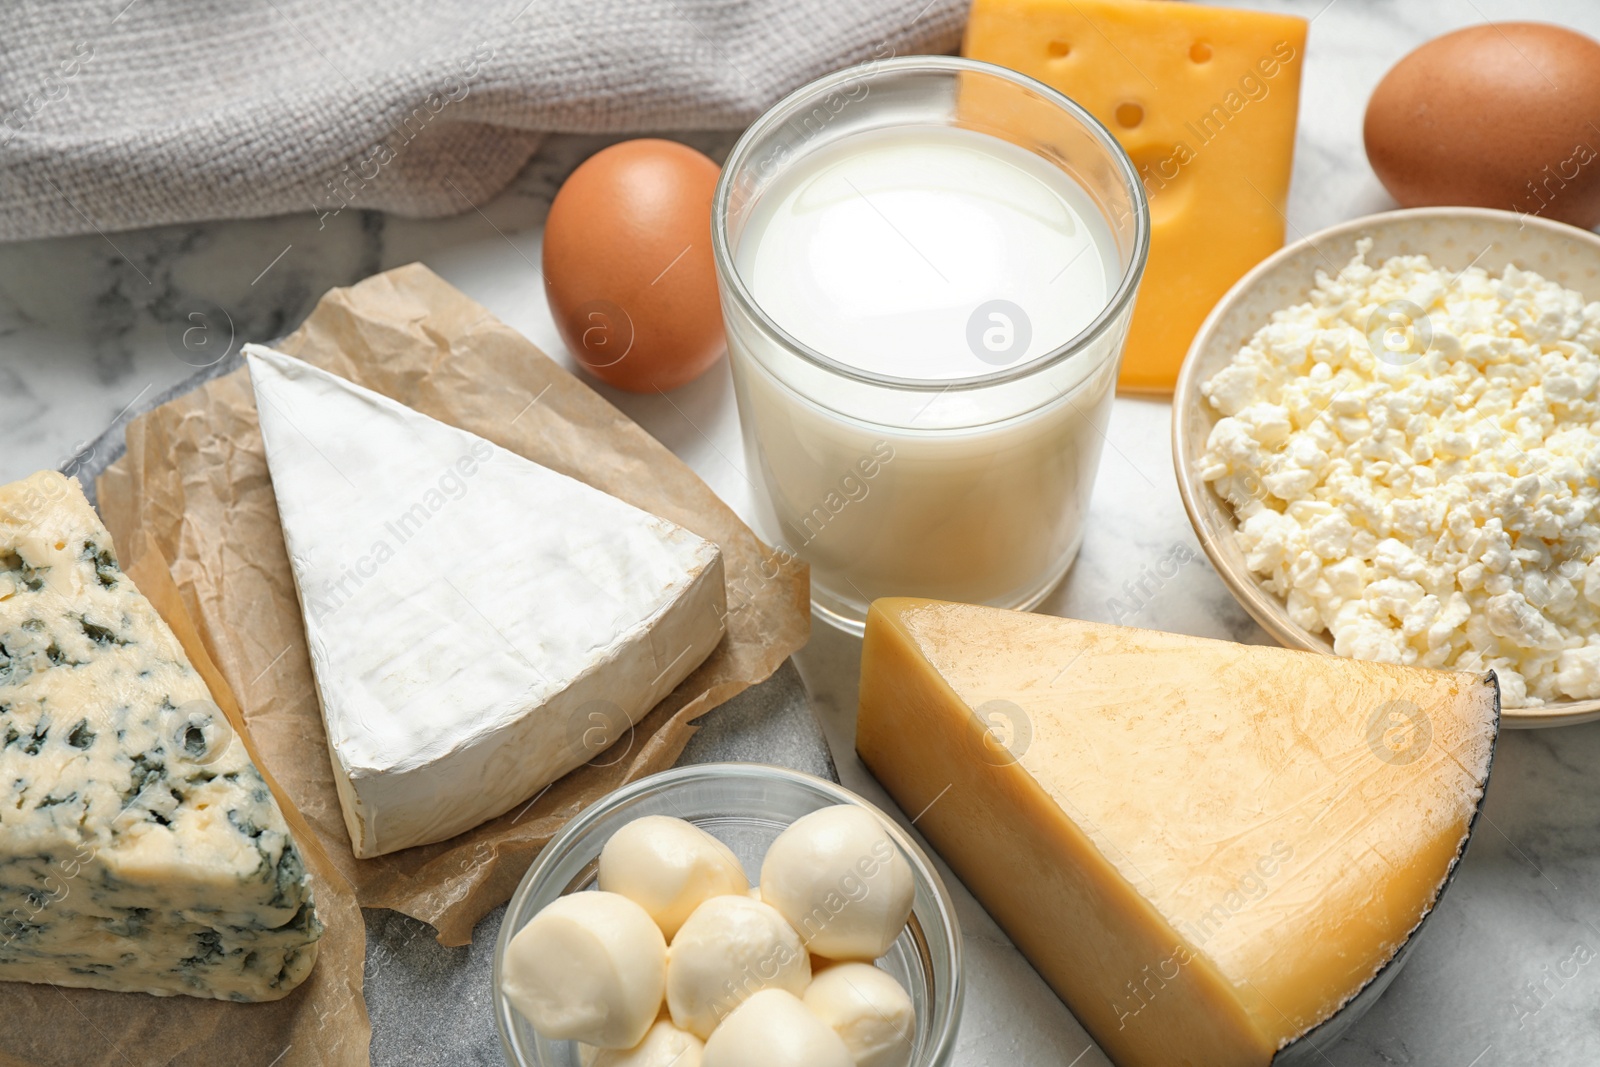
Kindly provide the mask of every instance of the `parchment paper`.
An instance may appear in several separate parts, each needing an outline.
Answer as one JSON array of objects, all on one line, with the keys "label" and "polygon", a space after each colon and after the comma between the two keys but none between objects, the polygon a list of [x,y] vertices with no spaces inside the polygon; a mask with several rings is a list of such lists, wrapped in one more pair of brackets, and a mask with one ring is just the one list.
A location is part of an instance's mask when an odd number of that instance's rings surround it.
[{"label": "parchment paper", "polygon": [[252,1005],[179,996],[169,998],[26,983],[0,983],[0,1067],[123,1067],[162,1064],[214,1067],[219,1064],[285,1067],[367,1067],[370,1027],[362,989],[366,939],[362,916],[349,886],[261,759],[232,690],[210,658],[182,602],[165,561],[142,534],[122,538],[113,533],[122,567],[170,626],[274,792],[311,872],[316,913],[325,926],[316,964],[306,981],[282,1000]]},{"label": "parchment paper", "polygon": [[[414,263],[328,294],[282,349],[678,523],[721,546],[729,583],[727,636],[711,657],[617,744],[522,808],[449,841],[366,860],[353,858],[336,795],[300,617],[246,370],[227,375],[136,420],[127,427],[128,452],[97,483],[101,512],[118,543],[142,529],[164,556],[208,651],[239,697],[262,757],[325,846],[362,906],[391,908],[432,924],[445,945],[467,944],[477,919],[509,897],[538,850],[577,810],[624,783],[671,766],[694,730],[688,722],[772,673],[809,635],[808,580],[804,565],[767,547],[671,452],[524,338],[428,270]],[[486,541],[461,550],[494,552],[498,546]]]}]

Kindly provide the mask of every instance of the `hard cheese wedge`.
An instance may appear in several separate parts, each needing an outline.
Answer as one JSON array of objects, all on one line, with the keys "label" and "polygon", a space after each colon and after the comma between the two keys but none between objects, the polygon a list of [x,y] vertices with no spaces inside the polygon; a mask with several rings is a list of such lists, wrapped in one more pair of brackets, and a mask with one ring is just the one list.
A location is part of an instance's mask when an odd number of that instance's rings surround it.
[{"label": "hard cheese wedge", "polygon": [[302,858],[267,785],[167,626],[119,567],[109,536],[75,483],[51,471],[0,488],[0,979],[245,1001],[280,999],[303,981],[315,962],[320,931]]},{"label": "hard cheese wedge", "polygon": [[720,550],[691,532],[466,432],[284,354],[247,345],[267,458],[298,593],[343,811],[356,856],[366,857],[448,838],[505,812],[628,734],[629,729],[705,659],[724,634],[725,587]]},{"label": "hard cheese wedge", "polygon": [[864,761],[959,875],[1120,1067],[1266,1065],[1281,1047],[1326,1020],[1377,977],[1433,907],[1465,846],[1487,779],[1498,721],[1498,691],[1493,677],[1396,667],[966,605],[895,598],[874,603],[866,627],[857,744]]},{"label": "hard cheese wedge", "polygon": [[1151,207],[1151,247],[1121,368],[1120,388],[1136,391],[1170,392],[1189,345],[1206,315],[1237,279],[1283,243],[1307,22],[1297,17],[1157,0],[974,0],[963,54],[1014,69],[1049,84],[1085,107],[1121,140],[1140,175]]}]

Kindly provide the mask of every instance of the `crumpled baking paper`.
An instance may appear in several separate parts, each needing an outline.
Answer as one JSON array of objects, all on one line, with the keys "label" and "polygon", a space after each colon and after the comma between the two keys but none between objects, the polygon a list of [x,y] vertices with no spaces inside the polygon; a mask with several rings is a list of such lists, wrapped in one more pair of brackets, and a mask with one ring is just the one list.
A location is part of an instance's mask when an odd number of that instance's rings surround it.
[{"label": "crumpled baking paper", "polygon": [[[391,908],[434,925],[444,945],[466,944],[478,919],[510,896],[539,849],[579,810],[622,784],[672,766],[693,730],[690,721],[770,675],[809,635],[809,579],[804,564],[763,544],[685,464],[630,419],[539,351],[531,342],[421,265],[412,264],[327,293],[302,326],[279,348],[683,526],[721,547],[728,581],[727,636],[710,657],[629,733],[523,807],[448,841],[361,861],[353,857],[337,798],[298,605],[246,369],[221,377],[129,424],[127,453],[97,482],[101,512],[116,540],[142,530],[166,559],[208,650],[239,698],[262,756],[365,907]],[[487,542],[461,546],[464,552],[497,550]]]}]

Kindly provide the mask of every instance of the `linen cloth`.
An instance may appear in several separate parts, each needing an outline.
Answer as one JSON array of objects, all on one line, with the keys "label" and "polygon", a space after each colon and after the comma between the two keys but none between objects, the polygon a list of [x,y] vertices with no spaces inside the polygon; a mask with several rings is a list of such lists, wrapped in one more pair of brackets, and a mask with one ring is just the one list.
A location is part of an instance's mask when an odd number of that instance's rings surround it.
[{"label": "linen cloth", "polygon": [[621,133],[741,127],[785,93],[830,70],[889,55],[947,51],[957,44],[968,0],[45,0],[11,0],[0,25],[0,241],[110,231],[175,222],[313,211],[321,217],[354,206],[429,217],[468,210],[490,198],[515,176],[549,132]]}]

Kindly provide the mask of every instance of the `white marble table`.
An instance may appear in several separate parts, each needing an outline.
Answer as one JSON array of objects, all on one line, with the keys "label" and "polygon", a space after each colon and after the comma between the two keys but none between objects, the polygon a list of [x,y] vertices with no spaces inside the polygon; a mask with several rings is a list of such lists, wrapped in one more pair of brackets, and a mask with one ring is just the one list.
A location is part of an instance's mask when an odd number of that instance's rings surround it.
[{"label": "white marble table", "polygon": [[[537,270],[543,214],[562,177],[606,139],[556,138],[505,195],[457,218],[423,222],[348,212],[321,225],[313,214],[0,246],[0,482],[64,463],[132,403],[191,374],[173,337],[196,323],[195,313],[232,324],[235,344],[279,336],[295,326],[325,289],[419,259],[558,357],[568,360],[546,311]],[[1503,737],[1483,821],[1462,870],[1404,973],[1366,1019],[1324,1055],[1336,1067],[1600,1064],[1600,967],[1564,965],[1581,945],[1588,959],[1600,954],[1600,782],[1588,781],[1592,754],[1600,765],[1600,724]],[[1247,4],[1313,15],[1290,216],[1291,236],[1392,205],[1368,169],[1360,147],[1361,110],[1373,84],[1402,53],[1436,33],[1489,18],[1559,21],[1600,37],[1600,5],[1590,0],[1370,0],[1257,0]],[[1149,627],[1248,641],[1265,641],[1205,562],[1179,505],[1168,446],[1168,408],[1160,402],[1119,399],[1082,556],[1043,610],[1090,619],[1110,619],[1125,585],[1179,544],[1196,556],[1124,620]],[[969,990],[958,1061],[964,1067],[1106,1064],[1104,1057],[973,900],[956,886],[968,945]],[[749,496],[728,373],[723,367],[669,398],[604,393],[693,465],[731,504],[747,513]],[[852,753],[858,642],[820,627],[798,661],[847,785],[889,805]],[[718,155],[731,137],[700,134],[683,138]]]}]

